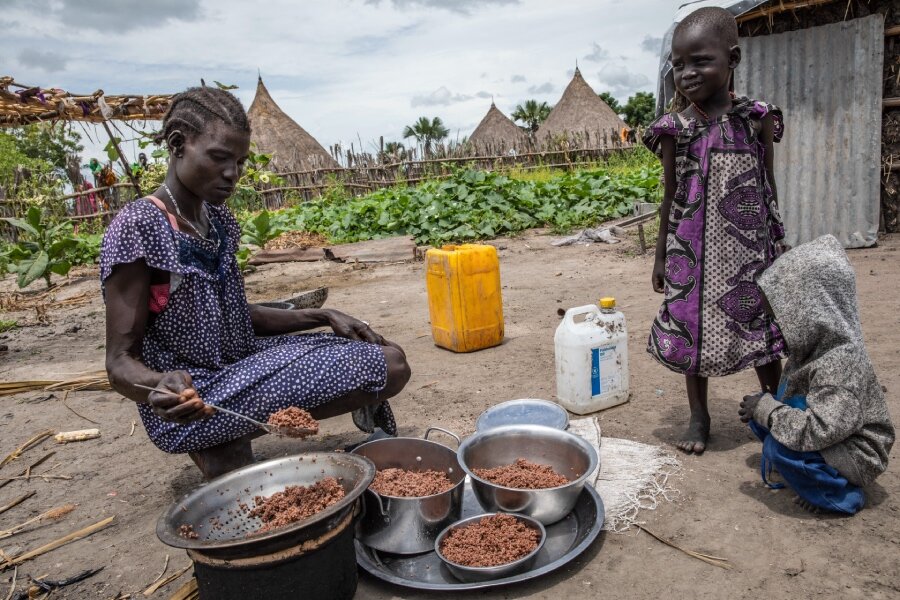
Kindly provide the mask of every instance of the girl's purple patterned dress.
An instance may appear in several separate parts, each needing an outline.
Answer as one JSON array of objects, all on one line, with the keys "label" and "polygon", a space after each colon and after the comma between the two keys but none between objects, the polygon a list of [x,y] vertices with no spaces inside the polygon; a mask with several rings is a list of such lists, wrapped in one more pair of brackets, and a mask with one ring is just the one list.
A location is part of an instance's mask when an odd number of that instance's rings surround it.
[{"label": "girl's purple patterned dress", "polygon": [[775,242],[784,238],[784,229],[766,173],[764,157],[765,147],[759,137],[762,118],[769,115],[775,119],[775,142],[783,136],[783,119],[778,107],[738,97],[728,113],[708,124],[675,113],[664,115],[649,126],[643,140],[647,147],[659,154],[663,136],[675,137],[677,188],[670,214],[666,248],[664,300],[651,329],[647,347],[651,355],[667,367],[682,374],[707,377],[727,375],[751,366],[760,366],[784,357],[784,341],[776,323],[765,314],[755,277],[773,262]]},{"label": "girl's purple patterned dress", "polygon": [[[227,208],[208,206],[211,223],[209,240],[202,240],[173,229],[165,214],[146,198],[127,205],[113,220],[104,237],[100,259],[102,284],[117,265],[143,260],[153,269],[169,273],[169,297],[162,312],[150,314],[139,359],[149,368],[160,372],[184,370],[190,373],[198,393],[208,404],[224,406],[263,422],[274,412],[290,406],[310,409],[357,390],[376,393],[385,387],[387,372],[384,356],[379,346],[326,334],[262,337],[254,335],[243,283],[235,257],[240,235],[239,225]],[[255,425],[222,413],[184,425],[166,421],[155,415],[147,403],[137,406],[150,439],[163,451],[174,453],[196,451],[221,444],[255,431]],[[392,434],[397,430],[389,405],[385,400],[375,412],[375,424]]]}]

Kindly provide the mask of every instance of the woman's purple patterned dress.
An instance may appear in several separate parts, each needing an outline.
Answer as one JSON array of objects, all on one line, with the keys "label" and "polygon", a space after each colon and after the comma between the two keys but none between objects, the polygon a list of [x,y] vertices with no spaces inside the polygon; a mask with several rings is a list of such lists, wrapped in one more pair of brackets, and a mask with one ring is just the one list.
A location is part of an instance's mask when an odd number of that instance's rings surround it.
[{"label": "woman's purple patterned dress", "polygon": [[755,277],[773,262],[775,242],[784,238],[784,229],[766,173],[764,155],[766,149],[760,138],[761,120],[768,115],[775,119],[775,141],[780,141],[783,133],[782,111],[771,105],[738,97],[728,113],[708,124],[675,113],[664,115],[649,126],[643,140],[647,147],[659,154],[663,136],[675,137],[677,187],[670,213],[666,246],[664,301],[650,331],[648,350],[658,361],[674,371],[688,375],[708,377],[728,375],[751,366],[760,366],[783,357],[784,341],[776,323],[765,314]]},{"label": "woman's purple patterned dress", "polygon": [[[211,224],[208,241],[199,239],[172,228],[166,214],[146,198],[127,205],[113,220],[104,237],[100,260],[102,284],[117,265],[143,260],[153,269],[169,273],[169,296],[161,312],[150,314],[139,359],[149,368],[160,372],[184,370],[190,373],[198,393],[208,404],[224,406],[263,422],[274,412],[292,405],[309,409],[357,390],[376,392],[385,387],[387,372],[384,356],[379,346],[326,334],[256,337],[252,326],[243,281],[235,256],[241,231],[237,222],[227,208],[208,206]],[[166,421],[155,415],[147,403],[137,406],[150,439],[165,452],[182,453],[212,447],[253,432],[255,425],[222,413],[184,425]],[[397,430],[390,408],[385,400],[375,412],[375,424],[392,434]]]}]

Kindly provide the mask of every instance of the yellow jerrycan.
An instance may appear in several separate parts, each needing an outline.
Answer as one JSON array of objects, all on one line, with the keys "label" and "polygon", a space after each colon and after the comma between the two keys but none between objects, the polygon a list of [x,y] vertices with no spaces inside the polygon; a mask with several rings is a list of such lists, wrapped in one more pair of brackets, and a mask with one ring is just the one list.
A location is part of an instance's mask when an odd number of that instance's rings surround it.
[{"label": "yellow jerrycan", "polygon": [[426,254],[426,280],[433,339],[436,345],[457,352],[470,352],[500,344],[504,336],[504,328],[498,254],[494,246],[480,244],[464,244],[460,245],[446,245],[439,249],[429,249]]}]

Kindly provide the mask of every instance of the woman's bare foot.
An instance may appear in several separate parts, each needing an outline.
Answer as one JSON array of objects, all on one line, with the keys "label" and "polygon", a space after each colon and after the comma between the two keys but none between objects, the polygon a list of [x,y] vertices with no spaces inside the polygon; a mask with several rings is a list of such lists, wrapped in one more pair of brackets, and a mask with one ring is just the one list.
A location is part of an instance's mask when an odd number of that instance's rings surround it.
[{"label": "woman's bare foot", "polygon": [[822,509],[812,504],[799,496],[795,496],[793,500],[795,504],[796,504],[805,510],[813,514],[819,514],[823,512]]},{"label": "woman's bare foot", "polygon": [[710,431],[710,415],[707,413],[699,415],[692,414],[687,430],[681,440],[676,443],[676,447],[689,454],[694,454],[701,455],[705,450],[708,442]]},{"label": "woman's bare foot", "polygon": [[252,451],[251,438],[256,436],[245,436],[224,444],[195,452],[191,452],[188,454],[203,474],[205,480],[209,481],[224,474],[253,463],[254,459]]}]

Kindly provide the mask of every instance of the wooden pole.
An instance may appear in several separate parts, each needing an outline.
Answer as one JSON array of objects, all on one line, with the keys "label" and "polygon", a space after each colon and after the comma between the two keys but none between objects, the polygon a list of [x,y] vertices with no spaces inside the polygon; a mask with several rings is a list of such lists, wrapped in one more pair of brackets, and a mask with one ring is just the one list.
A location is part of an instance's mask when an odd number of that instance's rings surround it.
[{"label": "wooden pole", "polygon": [[891,37],[900,35],[900,25],[895,25],[886,29],[885,28],[884,37]]},{"label": "wooden pole", "polygon": [[883,106],[885,109],[890,108],[896,108],[900,107],[900,96],[895,98],[887,98],[883,99]]},{"label": "wooden pole", "polygon": [[136,191],[138,198],[142,195],[138,179],[132,171],[120,147],[118,142],[110,128],[107,121],[105,119],[102,123],[107,133],[117,152],[126,174],[130,180]]}]

